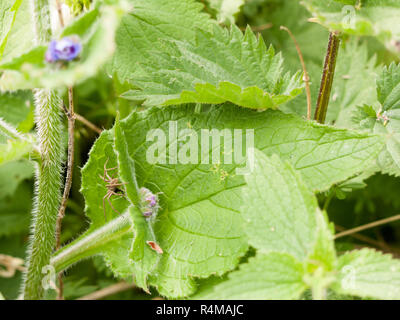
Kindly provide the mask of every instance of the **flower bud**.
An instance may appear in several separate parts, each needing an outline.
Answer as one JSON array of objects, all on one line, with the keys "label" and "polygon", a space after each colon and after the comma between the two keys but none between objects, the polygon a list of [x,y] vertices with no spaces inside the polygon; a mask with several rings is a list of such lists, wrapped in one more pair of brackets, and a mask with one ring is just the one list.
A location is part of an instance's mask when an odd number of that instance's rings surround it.
[{"label": "flower bud", "polygon": [[52,40],[49,45],[45,56],[46,62],[53,63],[57,61],[70,61],[78,57],[82,49],[82,46],[79,41],[78,37],[65,37],[58,41],[56,40]]}]

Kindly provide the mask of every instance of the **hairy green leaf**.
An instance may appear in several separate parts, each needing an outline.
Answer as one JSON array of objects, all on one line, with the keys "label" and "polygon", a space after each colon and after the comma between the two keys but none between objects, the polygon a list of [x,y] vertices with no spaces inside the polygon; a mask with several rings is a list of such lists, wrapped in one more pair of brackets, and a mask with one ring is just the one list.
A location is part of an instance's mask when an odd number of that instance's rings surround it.
[{"label": "hairy green leaf", "polygon": [[325,218],[319,208],[316,198],[303,181],[299,173],[295,171],[289,163],[284,163],[275,155],[269,158],[256,149],[254,170],[249,175],[245,176],[247,187],[243,189],[243,197],[246,201],[243,205],[241,210],[245,221],[245,228],[250,244],[261,252],[277,252],[290,254],[299,261],[306,261],[310,255],[314,265],[318,261],[324,261],[331,268],[335,259],[332,234],[327,229]]},{"label": "hairy green leaf", "polygon": [[[318,125],[277,111],[257,112],[228,104],[212,107],[199,114],[194,113],[194,106],[153,108],[145,112],[134,113],[128,118],[120,122],[121,129],[126,139],[128,154],[134,161],[138,186],[148,188],[154,193],[160,192],[160,210],[154,226],[154,233],[163,252],[160,261],[149,277],[149,284],[157,287],[161,294],[171,297],[180,297],[192,294],[196,287],[192,277],[207,277],[212,274],[220,275],[236,267],[239,258],[247,251],[247,242],[242,226],[243,221],[238,208],[242,206],[241,188],[244,184],[244,178],[236,173],[236,168],[244,166],[245,159],[243,153],[252,141],[246,141],[246,130],[255,129],[254,145],[267,154],[278,154],[290,162],[299,170],[307,184],[315,190],[324,190],[334,183],[346,179],[363,170],[377,155],[383,144],[381,137]],[[101,227],[105,222],[103,211],[103,198],[108,190],[102,178],[105,166],[112,169],[118,165],[114,149],[113,131],[105,131],[91,150],[89,160],[82,172],[83,176],[82,191],[85,197],[88,215],[92,222],[91,230]],[[219,149],[212,143],[201,151],[199,138],[203,129],[213,129],[233,131],[238,128],[242,147],[240,160],[225,164],[227,153],[225,147],[231,140],[224,140]],[[128,276],[134,272],[133,262],[129,257],[133,235],[126,235],[120,239],[110,243],[103,251],[107,262],[119,276]],[[129,204],[124,198],[110,197],[114,211],[105,200],[104,207],[107,219],[118,217],[118,212],[124,212]],[[192,138],[199,149],[195,159],[187,156],[188,143]],[[165,163],[156,163],[147,156],[153,154],[155,147],[159,147],[157,153],[162,159],[165,154]],[[179,159],[187,164],[174,164],[176,146]],[[200,163],[201,154],[210,156],[208,162]],[[213,154],[220,158],[212,162]],[[165,135],[167,145],[162,144]]]},{"label": "hairy green leaf", "polygon": [[255,257],[249,259],[247,263],[241,264],[239,270],[233,272],[228,275],[228,279],[210,288],[206,285],[200,288],[199,292],[190,298],[204,300],[266,300],[285,300],[298,299],[302,293],[307,287],[303,281],[304,269],[303,264],[297,261],[290,255],[281,253],[271,253],[266,255],[260,253]]},{"label": "hairy green leaf", "polygon": [[400,299],[400,260],[393,259],[391,255],[383,254],[372,249],[364,249],[346,253],[339,258],[338,265],[339,272],[337,276],[337,280],[334,284],[332,288],[336,291],[340,293],[372,298],[383,299]]},{"label": "hairy green leaf", "polygon": [[130,0],[134,7],[133,11],[122,19],[121,23],[116,35],[116,50],[111,68],[111,74],[116,73],[121,82],[134,79],[134,74],[137,68],[137,63],[147,61],[150,51],[159,47],[162,39],[188,40],[190,41],[194,40],[196,29],[209,30],[214,23],[207,14],[201,13],[203,5],[192,0]]},{"label": "hairy green leaf", "polygon": [[251,30],[247,29],[244,35],[237,27],[233,26],[230,31],[216,26],[211,33],[199,30],[194,44],[183,41],[163,41],[161,49],[148,52],[151,57],[148,62],[142,64],[139,70],[131,82],[141,89],[128,91],[123,97],[136,100],[145,100],[144,105],[171,105],[187,103],[199,103],[218,104],[228,101],[244,107],[261,109],[270,108],[275,108],[280,104],[286,102],[301,93],[300,72],[293,76],[283,73],[282,65],[283,61],[280,54],[276,54],[272,47],[267,49],[262,39],[257,39]]}]

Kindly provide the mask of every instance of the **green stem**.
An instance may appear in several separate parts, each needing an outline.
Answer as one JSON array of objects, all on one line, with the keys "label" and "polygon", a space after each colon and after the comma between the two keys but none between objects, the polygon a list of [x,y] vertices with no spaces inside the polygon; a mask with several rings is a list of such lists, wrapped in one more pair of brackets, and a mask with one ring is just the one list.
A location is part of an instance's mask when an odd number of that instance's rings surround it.
[{"label": "green stem", "polygon": [[336,32],[331,32],[330,35],[328,45],[327,52],[325,60],[324,67],[320,88],[314,119],[320,123],[324,123],[325,121],[327,111],[333,82],[336,64],[337,57],[339,49],[340,42],[340,38]]},{"label": "green stem", "polygon": [[114,219],[98,229],[94,231],[85,233],[77,239],[61,249],[51,258],[51,263],[55,269],[56,273],[61,272],[73,264],[83,259],[97,254],[100,252],[104,245],[119,238],[125,234],[131,231],[131,221],[129,212],[126,212],[115,219]]},{"label": "green stem", "polygon": [[[33,213],[32,233],[29,245],[27,263],[27,270],[23,287],[24,299],[31,300],[43,299],[45,289],[42,284],[44,267],[48,266],[55,244],[55,233],[56,221],[61,198],[60,192],[62,184],[61,167],[63,150],[62,145],[62,120],[60,115],[61,99],[55,91],[44,89],[34,89],[35,100],[36,126],[39,148],[40,160],[37,166],[35,198]],[[35,0],[31,2],[35,28],[35,44],[46,44],[51,38],[49,6],[48,0]]]}]

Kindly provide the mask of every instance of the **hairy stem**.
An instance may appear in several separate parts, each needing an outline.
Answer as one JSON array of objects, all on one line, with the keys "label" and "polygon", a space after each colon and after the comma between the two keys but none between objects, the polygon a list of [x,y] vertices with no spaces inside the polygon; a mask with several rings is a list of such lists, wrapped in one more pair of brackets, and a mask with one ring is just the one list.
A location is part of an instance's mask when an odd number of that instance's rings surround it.
[{"label": "hairy stem", "polygon": [[112,220],[100,228],[91,232],[87,232],[60,250],[52,257],[51,262],[56,272],[61,272],[73,264],[85,258],[98,254],[104,245],[119,238],[125,234],[131,231],[131,221],[129,212],[126,212],[115,219]]},{"label": "hairy stem", "polygon": [[[63,195],[60,208],[58,214],[56,225],[56,251],[61,247],[61,237],[62,221],[65,215],[66,208],[71,188],[73,175],[74,155],[74,139],[75,117],[74,110],[73,91],[73,87],[68,87],[68,93],[69,109],[64,111],[67,117],[68,121],[68,146],[67,167],[67,171],[66,178]],[[62,276],[63,278],[63,272],[58,273],[59,289],[57,295],[57,300],[63,300],[63,292],[64,286]],[[64,29],[64,21],[62,11],[62,5],[60,1],[56,0],[56,2],[60,26]]]},{"label": "hairy stem", "polygon": [[24,294],[24,299],[41,299],[44,292],[42,281],[43,276],[42,271],[45,266],[49,265],[51,255],[55,245],[55,232],[57,215],[60,203],[60,191],[62,183],[61,178],[62,144],[59,142],[62,141],[61,129],[62,123],[59,111],[61,100],[55,92],[43,89],[35,90],[36,118],[36,126],[39,145],[40,162],[37,166],[36,181],[36,194],[33,212],[32,234],[31,236],[28,254],[27,272],[25,281]]},{"label": "hairy stem", "polygon": [[[27,263],[27,269],[23,286],[24,299],[32,300],[43,299],[44,287],[42,283],[44,268],[50,264],[50,258],[55,246],[55,232],[57,215],[60,203],[60,191],[62,183],[61,174],[62,152],[62,122],[60,114],[60,107],[62,102],[57,92],[45,89],[35,89],[34,93],[35,97],[36,127],[39,146],[40,159],[37,166],[35,196],[33,215],[32,232],[29,245]],[[48,0],[31,0],[31,6],[35,32],[35,43],[38,45],[47,43],[51,38],[49,5]]]},{"label": "hairy stem", "polygon": [[319,93],[314,119],[320,123],[324,123],[325,121],[327,111],[333,82],[336,64],[337,57],[339,49],[340,41],[339,35],[335,32],[331,32],[329,38],[328,46],[324,66]]},{"label": "hairy stem", "polygon": [[[69,109],[65,110],[68,120],[68,148],[67,167],[67,171],[66,178],[63,195],[60,208],[58,214],[56,225],[56,251],[61,247],[61,237],[62,221],[64,217],[72,183],[73,172],[74,158],[74,137],[75,119],[74,110],[73,93],[73,89],[71,86],[68,90]],[[58,300],[63,300],[63,288],[62,273],[60,273],[58,277],[59,279],[59,283]]]}]

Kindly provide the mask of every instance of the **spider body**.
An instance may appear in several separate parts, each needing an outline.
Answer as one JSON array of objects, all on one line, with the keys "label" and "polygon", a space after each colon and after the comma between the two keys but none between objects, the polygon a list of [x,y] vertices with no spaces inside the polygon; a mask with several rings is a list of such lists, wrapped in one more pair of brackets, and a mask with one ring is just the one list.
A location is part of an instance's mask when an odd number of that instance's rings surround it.
[{"label": "spider body", "polygon": [[107,191],[103,198],[103,205],[104,217],[106,221],[106,217],[105,202],[107,200],[108,203],[114,212],[115,212],[119,214],[121,213],[117,211],[112,204],[111,199],[112,196],[125,197],[125,194],[120,190],[120,186],[121,187],[127,183],[121,183],[118,178],[113,175],[110,176],[109,172],[118,169],[118,167],[111,168],[107,168],[107,164],[109,159],[107,159],[104,165],[104,172],[103,176],[99,175],[102,180],[106,183],[106,187]]}]

